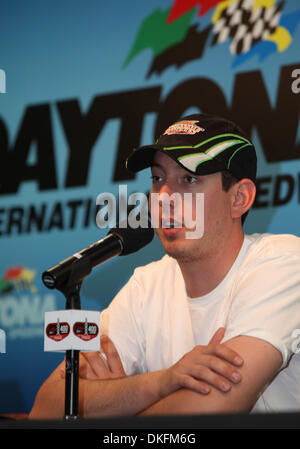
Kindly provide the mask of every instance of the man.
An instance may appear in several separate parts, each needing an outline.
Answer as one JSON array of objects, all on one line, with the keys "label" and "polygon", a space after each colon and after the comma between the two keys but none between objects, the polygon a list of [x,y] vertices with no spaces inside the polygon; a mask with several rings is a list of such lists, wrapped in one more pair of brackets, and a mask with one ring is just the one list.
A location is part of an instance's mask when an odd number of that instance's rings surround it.
[{"label": "man", "polygon": [[[295,410],[300,408],[300,360],[294,349],[293,331],[300,328],[300,238],[289,235],[244,235],[242,223],[255,198],[256,160],[254,145],[235,124],[222,118],[197,113],[170,125],[154,145],[139,148],[129,156],[126,168],[135,172],[150,166],[152,171],[151,195],[157,194],[159,201],[159,227],[156,231],[167,253],[161,260],[136,269],[132,277],[101,315],[102,340],[101,345],[106,361],[96,353],[81,355],[80,408],[81,414],[88,417],[114,415],[206,413]],[[63,416],[63,382],[60,365],[39,390],[31,415],[32,419]],[[192,220],[203,220],[204,234],[187,239],[188,228],[185,218],[187,208],[193,212]],[[182,207],[178,209],[171,200],[169,217],[163,204],[174,192],[182,197]],[[204,216],[196,216],[197,194],[204,194]],[[190,193],[190,201],[185,200],[185,193]]]}]

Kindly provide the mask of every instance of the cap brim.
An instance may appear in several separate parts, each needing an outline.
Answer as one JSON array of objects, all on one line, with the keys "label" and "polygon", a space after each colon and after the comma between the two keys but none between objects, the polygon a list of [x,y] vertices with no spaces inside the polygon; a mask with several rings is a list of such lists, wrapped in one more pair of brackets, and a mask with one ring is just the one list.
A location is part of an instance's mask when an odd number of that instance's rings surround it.
[{"label": "cap brim", "polygon": [[160,145],[154,144],[153,145],[145,146],[140,147],[132,152],[129,156],[126,161],[126,167],[130,172],[135,173],[144,169],[148,168],[152,166],[155,153],[159,151],[166,154],[185,170],[190,173],[195,175],[205,175],[214,173],[220,171],[224,169],[218,162],[213,159],[208,163],[201,165],[198,169],[196,173],[186,167],[172,154],[168,152],[168,154],[164,151],[164,147]]},{"label": "cap brim", "polygon": [[149,167],[153,166],[153,159],[156,151],[163,151],[163,147],[159,145],[153,144],[155,145],[143,146],[133,151],[128,157],[126,161],[126,168],[130,171],[134,173]]},{"label": "cap brim", "polygon": [[132,152],[129,156],[126,161],[126,167],[130,172],[135,173],[142,170],[153,166],[153,161],[155,153],[159,151],[167,155],[186,171],[192,174],[201,175],[205,175],[214,173],[220,171],[225,168],[219,164],[219,162],[213,159],[207,163],[202,165],[198,168],[197,172],[194,172],[183,165],[173,154],[169,153],[167,154],[163,146],[155,144],[152,145],[140,147]]}]

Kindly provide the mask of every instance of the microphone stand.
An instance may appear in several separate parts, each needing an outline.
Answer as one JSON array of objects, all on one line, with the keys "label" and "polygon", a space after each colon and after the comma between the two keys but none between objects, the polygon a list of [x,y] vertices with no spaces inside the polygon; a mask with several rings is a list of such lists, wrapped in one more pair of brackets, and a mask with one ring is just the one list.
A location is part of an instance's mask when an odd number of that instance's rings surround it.
[{"label": "microphone stand", "polygon": [[[78,403],[79,381],[79,356],[80,350],[66,350],[65,369],[65,414],[64,419],[69,420],[75,420],[79,418],[78,411]],[[71,286],[62,292],[66,298],[66,309],[81,309],[80,290],[82,282],[80,282]]]},{"label": "microphone stand", "polygon": [[[65,414],[64,419],[69,420],[75,420],[79,418],[78,410],[79,384],[79,358],[80,350],[66,350],[65,369],[66,374],[65,381]],[[91,272],[92,268],[90,261],[86,258],[82,258],[77,263],[72,266],[71,273],[67,281],[56,288],[63,293],[66,299],[66,309],[81,309],[80,289],[84,278]]]},{"label": "microphone stand", "polygon": [[[81,309],[80,290],[84,278],[89,275],[93,267],[110,258],[120,254],[123,249],[121,238],[116,241],[112,233],[106,240],[106,245],[103,251],[98,254],[96,244],[92,245],[84,250],[84,254],[78,253],[74,255],[43,273],[42,278],[45,286],[52,289],[55,288],[61,292],[66,297],[66,309]],[[65,420],[75,420],[79,418],[78,411],[79,370],[79,350],[66,350],[65,371],[66,369],[65,386]]]},{"label": "microphone stand", "polygon": [[[66,259],[43,273],[42,278],[44,285],[48,288],[53,289],[55,288],[63,293],[66,299],[66,309],[81,309],[80,290],[84,278],[89,275],[93,268],[103,262],[111,258],[121,254],[129,254],[143,247],[152,240],[154,233],[150,226],[145,234],[144,230],[134,236],[132,229],[128,235],[114,231],[110,231],[105,238],[91,245],[87,248]],[[78,411],[79,367],[79,350],[66,350],[66,358],[65,365],[66,369],[65,388],[65,420],[75,420],[79,418]],[[131,243],[124,251],[124,239]]]}]

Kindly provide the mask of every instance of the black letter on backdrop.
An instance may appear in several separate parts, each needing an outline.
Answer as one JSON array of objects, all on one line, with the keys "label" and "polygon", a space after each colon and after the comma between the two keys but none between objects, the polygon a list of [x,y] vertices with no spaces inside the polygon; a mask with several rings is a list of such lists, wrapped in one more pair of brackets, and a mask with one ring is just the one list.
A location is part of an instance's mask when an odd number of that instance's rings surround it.
[{"label": "black letter on backdrop", "polygon": [[108,119],[117,118],[121,118],[121,127],[116,158],[113,181],[117,181],[134,178],[134,175],[126,171],[125,164],[126,158],[133,148],[139,146],[143,127],[143,120],[146,113],[158,111],[161,87],[152,87],[148,88],[106,95],[97,96],[93,101],[87,113],[82,114],[77,100],[58,102],[57,105],[69,146],[69,159],[66,178],[66,187],[70,187],[86,185],[92,149],[105,123]]},{"label": "black letter on backdrop", "polygon": [[235,121],[251,136],[252,128],[256,128],[261,141],[265,156],[268,162],[277,162],[291,160],[300,158],[300,145],[296,143],[296,137],[299,123],[300,103],[300,97],[294,94],[291,89],[291,74],[294,68],[299,67],[299,64],[281,67],[280,79],[277,93],[276,106],[272,108],[266,87],[260,71],[247,72],[236,75],[231,112],[231,118]]},{"label": "black letter on backdrop", "polygon": [[[8,141],[7,132],[3,122],[0,122],[0,136],[1,142],[0,146],[1,164],[3,167],[4,184],[3,182],[1,194],[16,193],[21,183],[28,180],[37,180],[40,190],[48,190],[57,188],[57,184],[55,167],[50,108],[48,104],[33,106],[27,107],[18,133],[14,147],[11,149],[8,148]],[[35,164],[31,165],[27,163],[28,156],[32,143],[36,143],[36,148],[37,152]]]},{"label": "black letter on backdrop", "polygon": [[226,117],[227,113],[226,100],[222,91],[218,85],[211,80],[204,78],[194,78],[180,84],[173,89],[162,103],[159,110],[159,114],[156,123],[155,138],[158,138],[161,133],[173,122],[183,116],[186,110],[192,107],[197,107],[200,112],[216,114]]},{"label": "black letter on backdrop", "polygon": [[271,176],[266,176],[268,177],[262,177],[257,179],[256,184],[256,194],[255,201],[253,205],[253,208],[263,208],[268,207],[269,204],[268,199],[261,199],[261,197],[263,197],[269,194],[269,191],[270,187],[268,186],[264,187],[263,184],[270,184],[272,180]]},{"label": "black letter on backdrop", "polygon": [[[278,175],[276,178],[274,190],[273,205],[274,206],[280,206],[285,204],[289,202],[293,196],[295,184],[294,178],[290,175]],[[284,196],[282,193],[282,189],[281,188],[284,183],[286,184],[287,188]]]}]

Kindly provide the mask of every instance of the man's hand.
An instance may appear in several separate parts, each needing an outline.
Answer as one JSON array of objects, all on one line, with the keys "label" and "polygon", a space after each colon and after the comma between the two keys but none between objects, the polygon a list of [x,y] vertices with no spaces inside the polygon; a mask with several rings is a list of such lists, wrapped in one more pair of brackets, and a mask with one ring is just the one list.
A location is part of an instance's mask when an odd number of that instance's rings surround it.
[{"label": "man's hand", "polygon": [[[84,379],[93,380],[98,379],[98,380],[118,378],[125,377],[126,375],[119,355],[111,339],[106,335],[101,335],[101,348],[106,357],[106,361],[100,352],[80,352],[79,374],[80,378]],[[65,378],[65,369],[61,368],[61,377]]]},{"label": "man's hand", "polygon": [[[219,328],[214,335],[207,346],[197,346],[191,351],[183,356],[178,362],[168,369],[161,371],[162,375],[162,387],[160,392],[161,398],[180,388],[186,388],[204,394],[210,393],[210,386],[213,386],[223,392],[228,392],[231,388],[231,383],[240,383],[241,377],[235,366],[241,366],[243,362],[236,352],[227,347],[221,343],[225,332],[225,328]],[[80,378],[92,380],[96,379],[100,380],[126,377],[120,357],[113,343],[107,335],[101,335],[101,346],[106,358],[106,362],[99,352],[80,353],[80,367],[79,372]]]},{"label": "man's hand", "polygon": [[[243,361],[235,351],[220,343],[224,336],[225,328],[219,328],[213,336],[208,345],[204,346],[197,345],[193,350],[186,354],[175,364],[167,369],[159,370],[159,395],[162,399],[180,388],[184,388],[204,394],[208,394],[213,386],[224,393],[230,390],[232,383],[238,384],[242,377],[236,368],[242,365]],[[106,362],[102,355],[98,352],[81,353],[79,374],[82,379],[94,380],[95,379],[102,380],[126,377],[119,355],[113,343],[108,336],[104,335],[101,338],[101,346],[106,358]],[[63,369],[61,372],[63,378],[65,374]]]},{"label": "man's hand", "polygon": [[179,388],[186,388],[204,394],[210,393],[210,386],[213,386],[222,392],[227,392],[231,389],[232,383],[236,384],[241,381],[241,376],[239,372],[236,368],[242,366],[243,362],[241,358],[235,351],[220,343],[224,336],[225,328],[219,328],[214,335],[207,346],[196,346],[193,350],[186,354],[175,364],[166,370],[162,380],[162,384],[161,397],[165,397]]}]

